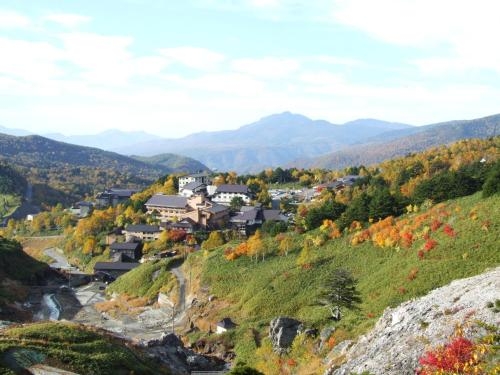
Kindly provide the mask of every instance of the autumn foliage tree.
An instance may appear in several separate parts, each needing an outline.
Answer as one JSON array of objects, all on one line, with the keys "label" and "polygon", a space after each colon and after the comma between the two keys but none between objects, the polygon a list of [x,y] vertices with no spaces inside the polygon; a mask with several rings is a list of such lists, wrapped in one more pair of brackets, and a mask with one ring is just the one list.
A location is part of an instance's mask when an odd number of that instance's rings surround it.
[{"label": "autumn foliage tree", "polygon": [[261,231],[257,230],[254,235],[250,236],[247,242],[248,250],[248,254],[252,257],[256,256],[255,257],[256,261],[261,254],[262,256],[262,260],[266,259],[265,258],[265,248],[262,239]]},{"label": "autumn foliage tree", "polygon": [[224,239],[222,235],[219,231],[215,231],[211,232],[207,240],[205,240],[202,244],[202,249],[205,250],[211,250],[224,244]]}]

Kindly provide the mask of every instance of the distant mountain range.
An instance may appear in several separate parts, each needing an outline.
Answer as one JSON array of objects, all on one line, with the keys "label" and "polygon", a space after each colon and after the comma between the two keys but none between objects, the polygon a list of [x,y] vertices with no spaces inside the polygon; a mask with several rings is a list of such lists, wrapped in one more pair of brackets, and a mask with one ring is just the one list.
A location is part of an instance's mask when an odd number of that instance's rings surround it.
[{"label": "distant mountain range", "polygon": [[447,122],[389,132],[373,138],[371,142],[313,158],[296,160],[288,164],[289,167],[339,169],[351,166],[375,164],[390,159],[421,151],[436,146],[449,144],[458,140],[470,138],[487,138],[500,134],[500,114],[477,119]]},{"label": "distant mountain range", "polygon": [[153,155],[167,151],[187,155],[201,161],[212,169],[216,169],[224,171],[234,170],[240,173],[260,171],[268,167],[275,167],[286,164],[298,158],[323,155],[334,150],[342,149],[365,141],[384,132],[411,128],[410,125],[370,119],[358,120],[341,125],[335,125],[323,120],[312,120],[302,115],[286,112],[281,114],[271,115],[251,124],[243,126],[235,130],[196,133],[179,139],[163,139],[159,138],[153,141],[139,143],[129,148],[115,148],[115,152],[126,153],[132,149],[137,155]]},{"label": "distant mountain range", "polygon": [[35,200],[40,203],[54,204],[58,202],[70,202],[81,198],[87,194],[92,195],[97,191],[114,186],[140,188],[144,187],[163,175],[178,172],[196,172],[202,170],[209,170],[206,166],[192,159],[171,154],[156,160],[147,160],[143,161],[101,149],[75,145],[56,141],[36,135],[18,137],[4,134],[0,134],[0,162],[4,162],[14,167],[34,185]]},{"label": "distant mountain range", "polygon": [[[109,151],[115,148],[125,148],[137,143],[151,141],[159,138],[155,135],[140,131],[132,131],[128,132],[115,129],[110,129],[94,135],[69,135],[69,136],[59,133],[49,133],[37,134],[43,137],[62,142],[71,144],[98,148]],[[16,129],[0,126],[0,133],[9,135],[20,136],[34,135],[34,133],[21,129]]]},{"label": "distant mountain range", "polygon": [[133,173],[139,176],[151,179],[157,178],[164,174],[176,172],[194,172],[200,170],[207,170],[206,166],[192,159],[171,154],[155,162],[151,159],[142,161],[116,153],[95,148],[75,145],[57,141],[36,135],[32,135],[17,137],[4,134],[0,134],[0,158],[14,163],[21,166],[39,168],[51,168],[59,164],[69,165],[75,167],[82,166],[87,167],[116,169],[124,173]]},{"label": "distant mountain range", "polygon": [[[323,120],[314,120],[299,114],[286,112],[265,117],[257,121],[234,130],[195,133],[179,139],[167,139],[142,132],[125,132],[117,130],[109,130],[96,135],[82,136],[64,136],[60,134],[52,134],[47,136],[73,143],[78,143],[113,151],[125,155],[138,155],[131,158],[159,167],[171,166],[176,163],[187,170],[206,169],[205,165],[213,170],[228,171],[234,170],[241,174],[259,172],[268,167],[319,167],[333,169],[339,169],[347,166],[363,164],[369,165],[396,156],[451,142],[459,139],[475,137],[482,138],[496,135],[500,130],[499,115],[491,116],[482,119],[462,121],[454,121],[417,127],[401,123],[389,122],[373,119],[360,119],[340,125],[336,125]],[[192,164],[192,160],[172,159],[172,154],[183,155],[200,161],[203,165]],[[16,129],[17,134],[24,131]]]}]

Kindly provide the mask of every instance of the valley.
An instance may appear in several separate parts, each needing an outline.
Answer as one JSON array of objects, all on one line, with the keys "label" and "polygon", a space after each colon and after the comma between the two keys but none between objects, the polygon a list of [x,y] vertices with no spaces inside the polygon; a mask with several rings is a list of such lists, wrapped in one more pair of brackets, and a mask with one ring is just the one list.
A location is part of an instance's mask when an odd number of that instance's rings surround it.
[{"label": "valley", "polygon": [[[27,340],[31,331],[50,323],[50,333],[56,335],[58,324],[77,335],[95,332],[97,340],[112,340],[115,350],[131,350],[147,368],[153,359],[163,371],[182,374],[196,370],[237,371],[239,363],[265,374],[296,373],[342,373],[343,368],[369,369],[378,375],[384,372],[349,351],[396,308],[460,279],[476,276],[498,268],[499,190],[499,137],[484,140],[472,139],[390,160],[373,167],[351,167],[340,171],[280,169],[240,176],[235,173],[200,173],[163,176],[144,190],[110,189],[88,201],[89,211],[57,205],[29,220],[10,220],[0,233],[0,317],[18,324],[6,323],[0,331],[0,365],[10,372],[14,367],[11,356],[18,351],[17,340]],[[484,327],[495,326],[498,295],[493,287],[484,301],[466,295],[467,286],[435,311],[449,311],[437,329],[449,332],[453,325],[477,325],[467,312],[476,311]],[[487,345],[476,365],[493,372],[497,331],[475,328],[459,336],[475,345]],[[76,373],[86,373],[88,366],[98,366],[100,374],[112,373],[96,357],[86,364],[80,358],[63,365],[57,351],[32,344],[30,350],[48,357],[42,364],[55,364]],[[409,374],[420,368],[422,355],[442,342],[425,329],[430,322],[427,316],[419,331],[428,344],[415,350],[398,373]],[[27,331],[14,339],[19,322]],[[462,296],[467,306],[459,306]]]}]

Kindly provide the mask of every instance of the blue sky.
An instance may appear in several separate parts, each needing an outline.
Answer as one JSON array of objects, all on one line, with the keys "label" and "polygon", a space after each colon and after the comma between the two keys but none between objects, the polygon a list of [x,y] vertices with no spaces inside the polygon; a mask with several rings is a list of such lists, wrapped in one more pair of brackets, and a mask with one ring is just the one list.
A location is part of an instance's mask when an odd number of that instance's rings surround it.
[{"label": "blue sky", "polygon": [[492,0],[463,1],[439,0],[317,0],[313,1],[293,0],[85,0],[65,1],[43,0],[2,0],[0,7],[0,125],[39,133],[90,134],[113,128],[130,131],[142,130],[165,137],[179,137],[195,132],[236,128],[270,114],[288,111],[336,123],[362,118],[374,118],[420,125],[455,119],[476,118],[500,112],[500,52],[498,45],[500,4]]}]

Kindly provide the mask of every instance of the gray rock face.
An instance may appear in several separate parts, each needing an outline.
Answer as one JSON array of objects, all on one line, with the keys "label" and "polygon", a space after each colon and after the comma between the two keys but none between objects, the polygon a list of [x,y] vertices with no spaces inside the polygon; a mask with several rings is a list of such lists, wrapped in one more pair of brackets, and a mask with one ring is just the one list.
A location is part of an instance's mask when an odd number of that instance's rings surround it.
[{"label": "gray rock face", "polygon": [[284,317],[277,317],[270,322],[269,334],[273,347],[274,351],[280,354],[286,353],[292,344],[292,343],[298,332],[301,328],[302,323],[299,321],[292,318]]},{"label": "gray rock face", "polygon": [[[500,325],[500,314],[496,314],[492,309],[487,307],[487,303],[500,299],[500,267],[475,277],[454,281],[448,285],[434,290],[424,297],[406,302],[395,308],[387,308],[372,331],[360,338],[345,354],[347,360],[339,367],[330,367],[325,374],[344,375],[352,373],[361,373],[365,371],[375,375],[397,375],[414,374],[420,357],[426,350],[446,342],[453,336],[456,326],[479,320],[495,326]],[[482,329],[472,324],[464,327],[466,336],[473,339],[485,334]]]},{"label": "gray rock face", "polygon": [[214,371],[224,369],[224,362],[216,358],[208,357],[198,354],[192,350],[184,347],[184,345],[180,338],[173,333],[165,333],[158,339],[143,341],[138,344],[145,349],[149,356],[168,366],[174,374],[190,374],[192,370]]}]

